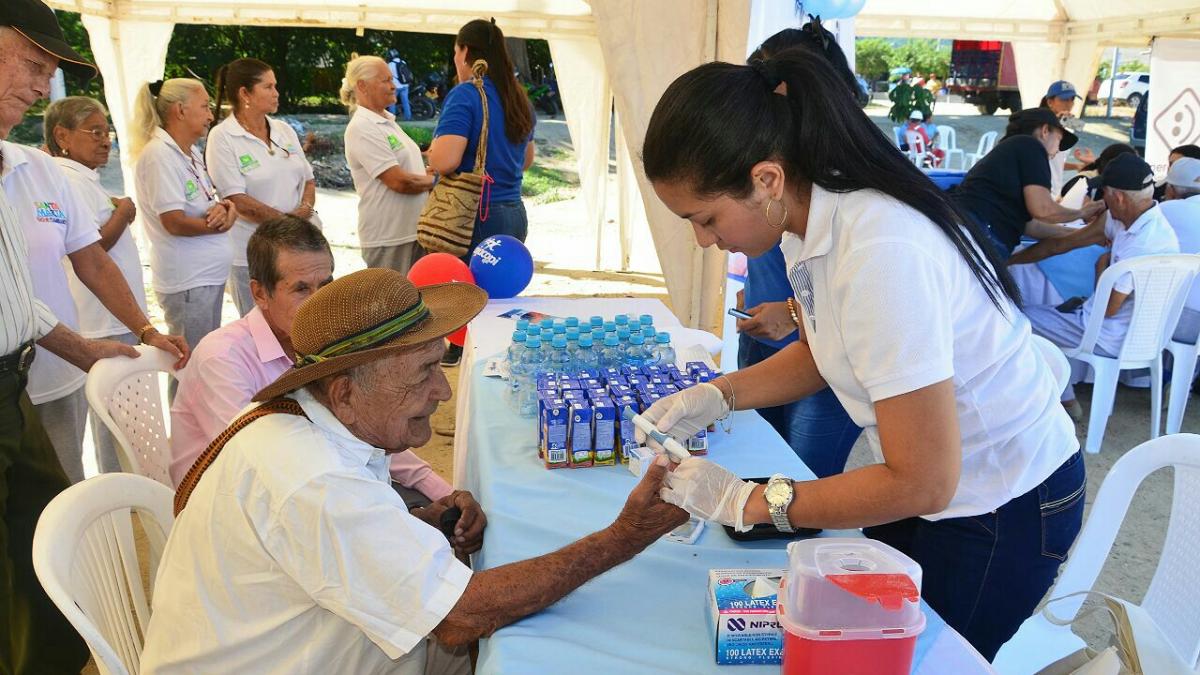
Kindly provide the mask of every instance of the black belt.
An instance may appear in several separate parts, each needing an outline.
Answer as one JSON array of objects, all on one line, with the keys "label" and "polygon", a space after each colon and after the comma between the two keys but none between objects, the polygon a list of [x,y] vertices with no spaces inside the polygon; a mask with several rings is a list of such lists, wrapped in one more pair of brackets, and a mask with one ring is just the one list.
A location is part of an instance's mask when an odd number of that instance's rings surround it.
[{"label": "black belt", "polygon": [[16,374],[22,377],[26,376],[35,357],[36,348],[32,340],[22,345],[15,351],[9,354],[0,357],[0,375],[11,374]]}]

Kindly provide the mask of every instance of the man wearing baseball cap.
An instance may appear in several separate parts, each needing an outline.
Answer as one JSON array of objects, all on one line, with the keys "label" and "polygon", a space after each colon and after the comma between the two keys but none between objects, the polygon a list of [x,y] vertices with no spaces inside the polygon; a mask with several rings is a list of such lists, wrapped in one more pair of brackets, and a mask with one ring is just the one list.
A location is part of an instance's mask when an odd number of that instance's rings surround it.
[{"label": "man wearing baseball cap", "polygon": [[[1139,256],[1180,253],[1179,241],[1153,196],[1155,186],[1153,173],[1149,165],[1135,154],[1123,154],[1113,159],[1090,185],[1102,188],[1104,201],[1108,208],[1107,215],[1067,236],[1043,241],[1034,246],[1033,261],[1092,244],[1109,246],[1109,252],[1101,256],[1096,265],[1096,278],[1110,265]],[[1097,344],[1098,353],[1108,355],[1119,354],[1133,311],[1133,277],[1128,273],[1114,283],[1107,305],[1101,309],[1094,308],[1095,297],[1071,299],[1059,306],[1039,305],[1025,306],[1024,311],[1031,321],[1033,331],[1062,347],[1073,347],[1079,344],[1092,311],[1105,311]],[[1080,362],[1072,362],[1072,379],[1062,395],[1063,404],[1075,420],[1082,416],[1082,410],[1074,395],[1073,384],[1081,380],[1088,369]]]},{"label": "man wearing baseball cap", "polygon": [[[1159,206],[1178,239],[1181,253],[1195,254],[1200,253],[1200,159],[1185,157],[1176,160],[1171,166],[1166,176],[1165,197]],[[1186,344],[1195,344],[1200,337],[1200,284],[1196,284],[1188,297],[1178,322],[1173,339]]]},{"label": "man wearing baseball cap", "polygon": [[[17,204],[0,188],[0,520],[0,637],[0,673],[78,674],[87,660],[87,650],[80,637],[46,596],[33,571],[31,553],[34,528],[45,505],[70,484],[25,390],[29,367],[35,355],[35,343],[85,371],[98,359],[117,355],[138,356],[132,347],[108,340],[86,340],[59,322],[50,309],[33,296],[25,235],[15,209],[29,207]],[[31,105],[48,94],[50,78],[60,64],[67,73],[85,79],[95,74],[95,68],[68,45],[51,9],[38,0],[3,0],[0,4],[0,141],[6,138]],[[0,149],[0,181],[12,174]]]}]

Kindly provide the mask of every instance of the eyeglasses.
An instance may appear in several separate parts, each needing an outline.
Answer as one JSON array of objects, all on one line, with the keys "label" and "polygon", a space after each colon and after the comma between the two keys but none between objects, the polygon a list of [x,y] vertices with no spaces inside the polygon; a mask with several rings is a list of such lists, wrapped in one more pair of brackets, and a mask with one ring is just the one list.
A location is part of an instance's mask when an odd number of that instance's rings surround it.
[{"label": "eyeglasses", "polygon": [[110,138],[110,130],[106,128],[97,128],[87,129],[79,128],[74,130],[88,135],[97,142],[101,142],[106,139]]}]

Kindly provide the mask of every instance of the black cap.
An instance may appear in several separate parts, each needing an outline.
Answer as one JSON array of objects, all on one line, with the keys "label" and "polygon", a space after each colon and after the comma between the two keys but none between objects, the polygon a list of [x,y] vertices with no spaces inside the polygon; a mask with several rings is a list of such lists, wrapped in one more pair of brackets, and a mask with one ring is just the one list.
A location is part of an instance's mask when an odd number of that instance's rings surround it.
[{"label": "black cap", "polygon": [[1135,154],[1126,153],[1118,156],[1108,163],[1098,180],[1099,186],[1107,187],[1122,190],[1138,191],[1154,185],[1153,172],[1149,164]]},{"label": "black cap", "polygon": [[1030,108],[1013,113],[1010,117],[1009,127],[1016,124],[1023,130],[1030,130],[1038,128],[1044,125],[1048,125],[1061,131],[1062,137],[1059,147],[1059,151],[1066,151],[1076,145],[1078,138],[1075,134],[1063,126],[1057,114],[1048,108]]},{"label": "black cap", "polygon": [[9,26],[42,49],[60,60],[60,67],[67,73],[86,81],[97,73],[96,67],[79,54],[66,43],[65,38],[52,9],[40,0],[1,0],[0,5],[0,26]]}]

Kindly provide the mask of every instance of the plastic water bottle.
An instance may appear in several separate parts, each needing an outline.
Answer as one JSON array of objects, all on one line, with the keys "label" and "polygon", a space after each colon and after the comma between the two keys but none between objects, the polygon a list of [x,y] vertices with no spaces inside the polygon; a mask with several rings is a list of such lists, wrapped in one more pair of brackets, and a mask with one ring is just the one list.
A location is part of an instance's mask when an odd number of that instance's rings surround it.
[{"label": "plastic water bottle", "polygon": [[532,337],[541,337],[542,328],[538,325],[529,325],[526,330],[526,335]]},{"label": "plastic water bottle", "polygon": [[523,417],[536,417],[538,407],[537,394],[537,377],[547,371],[547,355],[539,337],[526,337],[526,351],[522,359],[518,381],[519,413]]},{"label": "plastic water bottle", "polygon": [[622,327],[619,326],[616,332],[620,346],[624,346],[628,345],[631,335],[630,329],[626,326]]},{"label": "plastic water bottle", "polygon": [[526,332],[530,325],[529,319],[519,319],[516,323],[516,329],[522,332]]},{"label": "plastic water bottle", "polygon": [[579,327],[580,323],[580,318],[573,316],[565,318],[564,322],[567,328],[575,328]]},{"label": "plastic water bottle", "polygon": [[648,345],[652,345],[654,344],[657,331],[653,326],[644,326],[642,329],[642,334],[645,340]]},{"label": "plastic water bottle", "polygon": [[639,323],[644,327],[653,325],[653,317],[648,314],[642,314],[639,318]]},{"label": "plastic water bottle", "polygon": [[564,321],[559,320],[554,322],[552,329],[554,335],[565,335],[566,331],[566,326]]},{"label": "plastic water bottle", "polygon": [[574,371],[589,370],[595,370],[599,368],[599,355],[593,346],[594,344],[592,334],[586,333],[580,335],[578,340],[577,349],[574,356]]},{"label": "plastic water bottle", "polygon": [[665,332],[658,332],[655,337],[655,346],[654,350],[660,364],[665,365],[672,365],[676,364],[676,353],[671,343],[671,338],[669,333]]},{"label": "plastic water bottle", "polygon": [[616,323],[613,321],[605,321],[603,324],[603,328],[605,333],[615,333],[616,329]]},{"label": "plastic water bottle", "polygon": [[593,328],[602,328],[604,324],[604,321],[602,316],[595,315],[590,317],[589,321],[589,325]]},{"label": "plastic water bottle", "polygon": [[615,333],[606,333],[599,359],[599,365],[600,369],[613,368],[618,368],[622,365],[625,355],[620,345],[619,339]]},{"label": "plastic water bottle", "polygon": [[566,336],[557,334],[553,337],[552,344],[552,349],[549,356],[548,371],[557,374],[562,374],[570,371],[570,357],[566,350],[567,342]]},{"label": "plastic water bottle", "polygon": [[570,373],[574,373],[580,368],[574,363],[579,347],[578,342],[581,336],[579,327],[568,327],[566,335],[567,341],[566,349],[568,354],[571,358]]},{"label": "plastic water bottle", "polygon": [[650,355],[646,348],[643,337],[640,333],[631,335],[628,343],[625,349],[625,364],[636,367],[640,367],[647,364]]},{"label": "plastic water bottle", "polygon": [[619,327],[624,326],[628,326],[629,322],[629,316],[624,314],[619,314],[614,317],[615,324]]},{"label": "plastic water bottle", "polygon": [[508,388],[505,393],[507,405],[515,411],[519,408],[519,399],[521,388],[521,374],[526,348],[526,334],[519,330],[513,332],[513,338],[507,352],[509,372]]},{"label": "plastic water bottle", "polygon": [[544,318],[539,321],[539,325],[543,331],[548,331],[553,328],[554,320],[553,318]]},{"label": "plastic water bottle", "polygon": [[590,334],[592,338],[593,344],[597,349],[602,347],[605,334],[603,328],[593,328]]}]

